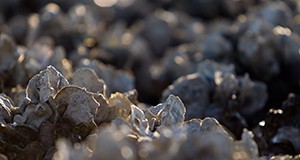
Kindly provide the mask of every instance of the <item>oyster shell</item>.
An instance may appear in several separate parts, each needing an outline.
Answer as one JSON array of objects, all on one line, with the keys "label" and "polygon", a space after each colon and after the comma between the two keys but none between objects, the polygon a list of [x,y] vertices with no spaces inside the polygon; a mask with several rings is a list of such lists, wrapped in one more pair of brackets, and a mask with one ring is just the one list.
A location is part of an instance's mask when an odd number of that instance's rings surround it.
[{"label": "oyster shell", "polygon": [[95,93],[100,93],[104,94],[105,92],[105,84],[103,80],[99,79],[96,73],[92,69],[88,68],[81,68],[77,70],[76,70],[73,75],[70,81],[70,84],[86,88],[87,91]]},{"label": "oyster shell", "polygon": [[107,102],[109,106],[109,112],[108,119],[111,120],[112,120],[118,117],[126,119],[130,116],[131,108],[131,103],[128,98],[124,95],[120,93],[115,93],[110,96],[110,97],[107,101]]},{"label": "oyster shell", "polygon": [[31,103],[36,104],[40,102],[46,102],[49,98],[54,96],[60,89],[70,84],[69,83],[65,78],[64,78],[62,74],[57,71],[54,67],[50,66],[49,66],[44,70],[42,71],[38,74],[33,77],[32,77],[27,86],[26,90],[26,94],[29,99],[30,97]]},{"label": "oyster shell", "polygon": [[45,102],[41,102],[43,103],[35,104],[30,104],[27,106],[26,107],[25,111],[20,116],[19,114],[14,116],[14,122],[18,124],[26,124],[31,127],[37,129],[35,128],[39,128],[42,124],[44,122],[49,119],[53,114],[52,108]]},{"label": "oyster shell", "polygon": [[184,121],[185,117],[186,109],[179,97],[172,95],[170,95],[167,99],[165,103],[163,103],[164,108],[163,106],[162,110],[159,111],[158,115],[157,115],[161,125],[164,126],[173,126],[182,125],[182,124]]},{"label": "oyster shell", "polygon": [[20,55],[19,55],[17,51],[17,47],[14,41],[11,37],[6,34],[3,34],[3,32],[0,36],[0,70],[1,80],[5,72],[12,70],[15,67],[18,62],[19,61],[17,61]]},{"label": "oyster shell", "polygon": [[[209,100],[210,86],[209,82],[198,74],[191,74],[184,77],[181,77],[178,79],[163,92],[163,97],[165,98],[169,95],[171,94],[179,96],[185,104],[187,108],[186,110],[186,114],[185,119],[189,119],[197,117],[202,117],[202,114],[204,110],[209,104]],[[189,90],[189,93],[184,91]]]},{"label": "oyster shell", "polygon": [[0,124],[3,124],[4,125],[10,122],[11,122],[12,118],[12,110],[14,110],[14,108],[12,102],[6,95],[2,94],[0,94]]},{"label": "oyster shell", "polygon": [[56,104],[54,107],[57,111],[59,115],[61,115],[62,116],[57,118],[60,118],[70,120],[74,125],[83,124],[88,124],[94,121],[94,118],[96,114],[97,110],[100,105],[96,100],[91,92],[86,91],[86,90],[76,86],[67,86],[62,89],[55,95],[54,100]]}]

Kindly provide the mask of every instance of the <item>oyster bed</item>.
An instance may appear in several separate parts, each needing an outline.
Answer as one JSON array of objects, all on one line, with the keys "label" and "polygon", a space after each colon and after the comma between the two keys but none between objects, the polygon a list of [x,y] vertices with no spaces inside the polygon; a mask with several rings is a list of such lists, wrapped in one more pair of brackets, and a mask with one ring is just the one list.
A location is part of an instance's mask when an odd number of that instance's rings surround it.
[{"label": "oyster bed", "polygon": [[56,160],[77,159],[167,159],[236,160],[300,160],[300,2],[296,0],[168,0],[164,1],[154,0],[75,0],[71,1],[57,0],[16,0],[0,2],[0,159],[52,159]]}]

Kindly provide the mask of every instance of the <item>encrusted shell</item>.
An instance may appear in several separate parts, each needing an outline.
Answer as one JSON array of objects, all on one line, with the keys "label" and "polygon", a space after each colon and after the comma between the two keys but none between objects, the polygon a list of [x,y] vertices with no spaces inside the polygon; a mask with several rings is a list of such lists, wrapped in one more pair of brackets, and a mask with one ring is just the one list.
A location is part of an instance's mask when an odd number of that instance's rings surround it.
[{"label": "encrusted shell", "polygon": [[103,80],[99,79],[97,75],[94,70],[93,70],[89,68],[81,68],[77,70],[76,70],[73,75],[70,81],[70,84],[75,85],[86,88],[86,90],[95,93],[102,93],[102,95],[105,91],[105,84]]},{"label": "encrusted shell", "polygon": [[11,121],[11,119],[12,113],[11,113],[13,108],[14,108],[11,101],[6,95],[2,94],[0,94],[0,124],[6,124]]},{"label": "encrusted shell", "polygon": [[161,125],[166,126],[171,126],[182,125],[182,124],[184,121],[185,117],[186,109],[183,104],[179,97],[172,95],[170,95],[167,99],[165,103],[163,103],[164,107],[158,114],[158,118],[160,119]]},{"label": "encrusted shell", "polygon": [[63,119],[67,119],[74,123],[76,125],[80,124],[80,123],[84,124],[88,124],[95,120],[94,119],[98,108],[100,104],[97,102],[92,93],[85,90],[79,87],[75,86],[67,86],[62,89],[55,95],[54,100],[57,104],[56,111],[57,109],[59,115],[63,115],[62,116]]},{"label": "encrusted shell", "polygon": [[31,99],[31,103],[38,104],[36,103],[42,102],[46,102],[49,98],[54,96],[60,89],[68,85],[69,83],[63,76],[62,74],[57,71],[54,67],[50,66],[47,67],[47,68],[36,75],[30,80],[27,86],[26,91],[27,96]]},{"label": "encrusted shell", "polygon": [[120,117],[126,119],[127,119],[130,114],[131,110],[131,103],[126,96],[122,94],[117,92],[117,93],[112,94],[108,100],[109,110],[109,115],[108,119],[112,120],[118,117]]}]

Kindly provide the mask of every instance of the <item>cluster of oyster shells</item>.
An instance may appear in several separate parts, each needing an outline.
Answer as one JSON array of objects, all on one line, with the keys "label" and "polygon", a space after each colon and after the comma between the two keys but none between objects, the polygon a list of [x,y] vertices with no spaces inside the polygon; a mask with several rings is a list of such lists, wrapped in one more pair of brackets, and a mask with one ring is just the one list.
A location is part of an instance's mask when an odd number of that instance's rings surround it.
[{"label": "cluster of oyster shells", "polygon": [[[125,93],[118,92],[110,94],[106,94],[106,85],[103,80],[98,77],[92,69],[86,68],[81,68],[74,72],[69,81],[51,65],[31,78],[25,91],[26,95],[20,107],[15,107],[10,98],[5,95],[0,95],[1,119],[1,145],[0,150],[7,159],[21,158],[32,159],[52,158],[56,160],[75,159],[189,159],[197,157],[201,159],[215,159],[258,160],[269,159],[265,157],[260,157],[257,145],[253,138],[253,133],[244,128],[241,140],[235,139],[231,132],[226,129],[214,118],[207,117],[203,119],[196,118],[186,121],[186,108],[180,98],[171,94],[166,98],[165,102],[147,108],[142,104],[137,102],[135,90]],[[288,157],[284,159],[293,159]]]},{"label": "cluster of oyster shells", "polygon": [[134,0],[77,0],[71,1],[57,0],[53,4],[51,0],[0,1],[0,80],[0,159],[53,159],[57,160],[72,159],[176,159],[293,160],[300,159],[300,41],[300,3],[296,0],[242,0],[168,0],[164,1]]}]

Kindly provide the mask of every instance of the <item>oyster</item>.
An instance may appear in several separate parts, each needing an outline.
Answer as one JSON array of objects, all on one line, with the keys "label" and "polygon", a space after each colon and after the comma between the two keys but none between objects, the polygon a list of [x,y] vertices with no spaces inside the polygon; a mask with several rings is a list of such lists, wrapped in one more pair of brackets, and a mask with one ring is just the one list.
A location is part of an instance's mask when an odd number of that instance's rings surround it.
[{"label": "oyster", "polygon": [[70,81],[70,84],[78,86],[85,88],[87,89],[85,90],[95,93],[100,93],[104,94],[105,92],[105,84],[103,80],[99,79],[95,72],[91,69],[87,68],[82,68],[77,70],[76,70],[73,75]]},{"label": "oyster", "polygon": [[50,97],[54,97],[55,94],[62,88],[68,85],[69,83],[63,76],[62,74],[57,71],[54,67],[50,66],[49,66],[44,70],[42,71],[38,74],[33,77],[29,82],[26,89],[26,94],[29,99],[30,97],[31,103],[32,103],[36,104],[40,102],[46,102]]},{"label": "oyster", "polygon": [[75,86],[67,86],[62,89],[55,95],[54,100],[54,101],[56,105],[54,107],[60,116],[58,118],[66,119],[71,121],[74,125],[82,124],[86,124],[93,123],[97,110],[100,105],[93,96],[93,94],[79,87]]},{"label": "oyster", "polygon": [[6,95],[0,94],[0,124],[3,124],[4,125],[10,122],[11,122],[12,116],[12,110],[14,110],[14,109],[13,105],[11,101]]},{"label": "oyster", "polygon": [[131,108],[131,103],[128,98],[124,95],[120,93],[116,93],[111,95],[107,102],[108,102],[109,108],[109,112],[108,119],[112,120],[118,117],[126,119],[130,116]]},{"label": "oyster", "polygon": [[18,124],[26,124],[31,127],[34,128],[39,128],[46,120],[50,119],[50,118],[53,114],[52,108],[45,102],[41,102],[43,103],[35,104],[30,104],[27,106],[26,107],[25,111],[20,115],[18,114],[14,116],[14,122]]}]

